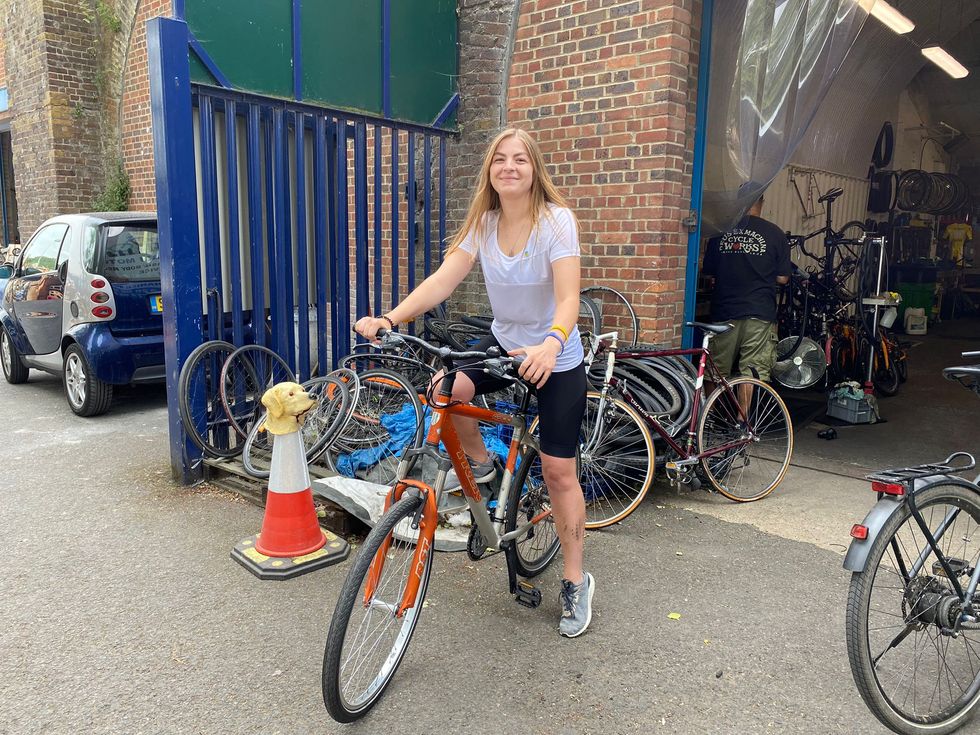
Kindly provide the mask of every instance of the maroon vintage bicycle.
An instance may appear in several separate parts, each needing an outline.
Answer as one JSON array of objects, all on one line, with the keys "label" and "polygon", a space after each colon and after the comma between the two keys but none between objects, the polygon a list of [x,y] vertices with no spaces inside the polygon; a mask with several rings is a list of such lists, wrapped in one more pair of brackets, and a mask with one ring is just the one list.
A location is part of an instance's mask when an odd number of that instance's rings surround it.
[{"label": "maroon vintage bicycle", "polygon": [[[725,497],[738,502],[750,502],[768,496],[784,478],[792,456],[793,438],[791,418],[783,401],[771,386],[753,377],[723,378],[711,358],[710,339],[733,328],[729,324],[716,325],[691,322],[685,326],[703,330],[702,347],[687,349],[619,349],[617,331],[593,337],[593,360],[606,359],[605,375],[600,390],[589,392],[581,440],[581,481],[587,501],[587,528],[601,528],[623,520],[639,505],[654,480],[656,460],[652,430],[664,441],[668,455],[664,466],[671,483],[700,487],[702,478]],[[628,379],[613,377],[616,359],[685,357],[694,356],[697,366],[692,405],[686,425],[673,423],[668,415],[651,413],[631,391]],[[706,382],[715,386],[708,394]]]}]

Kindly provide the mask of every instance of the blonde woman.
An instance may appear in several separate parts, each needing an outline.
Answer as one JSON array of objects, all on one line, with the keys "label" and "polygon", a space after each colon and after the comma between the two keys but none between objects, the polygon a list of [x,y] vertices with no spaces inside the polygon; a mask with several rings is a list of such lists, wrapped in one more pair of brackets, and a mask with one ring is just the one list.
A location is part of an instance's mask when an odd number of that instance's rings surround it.
[{"label": "blonde woman", "polygon": [[[559,632],[571,638],[583,634],[590,623],[595,581],[582,567],[585,513],[584,498],[578,479],[575,454],[587,394],[582,345],[576,327],[579,310],[580,260],[577,220],[552,182],[536,142],[523,130],[512,128],[502,131],[492,142],[484,158],[475,193],[463,225],[453,238],[441,267],[385,316],[360,318],[355,327],[358,333],[372,341],[379,330],[410,320],[448,298],[479,259],[494,317],[490,336],[474,349],[483,350],[496,344],[513,356],[526,355],[520,370],[522,377],[535,386],[539,407],[541,462],[564,559]],[[475,420],[455,415],[452,419],[478,482],[489,482],[496,473]],[[454,400],[469,402],[474,396],[500,389],[502,382],[476,369],[458,374],[453,391]]]}]

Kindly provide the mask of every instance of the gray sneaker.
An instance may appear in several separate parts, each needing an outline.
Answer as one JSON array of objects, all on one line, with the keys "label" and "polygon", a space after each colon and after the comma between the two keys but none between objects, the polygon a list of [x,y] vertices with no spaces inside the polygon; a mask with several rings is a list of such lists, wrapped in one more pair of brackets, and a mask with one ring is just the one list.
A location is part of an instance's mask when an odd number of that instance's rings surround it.
[{"label": "gray sneaker", "polygon": [[562,608],[562,615],[559,628],[561,636],[573,638],[578,636],[585,632],[591,622],[592,612],[592,599],[594,594],[595,584],[593,576],[585,571],[583,583],[576,585],[564,578],[561,582],[560,600]]},{"label": "gray sneaker", "polygon": [[[486,483],[492,481],[496,476],[495,457],[491,452],[486,462],[478,463],[468,457],[467,458],[477,484]],[[450,470],[446,478],[445,491],[452,491],[461,487],[461,483],[457,476],[455,470]]]}]

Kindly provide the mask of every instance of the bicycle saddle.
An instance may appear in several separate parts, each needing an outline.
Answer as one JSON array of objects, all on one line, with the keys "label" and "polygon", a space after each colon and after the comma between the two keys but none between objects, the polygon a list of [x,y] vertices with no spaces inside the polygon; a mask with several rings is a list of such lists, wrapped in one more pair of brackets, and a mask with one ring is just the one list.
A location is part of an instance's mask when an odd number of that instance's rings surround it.
[{"label": "bicycle saddle", "polygon": [[832,202],[838,198],[844,193],[843,189],[838,187],[830,190],[820,197],[818,200],[819,203]]},{"label": "bicycle saddle", "polygon": [[691,327],[695,327],[700,329],[703,331],[718,335],[729,331],[733,328],[733,324],[709,324],[698,322],[687,322],[684,326]]}]

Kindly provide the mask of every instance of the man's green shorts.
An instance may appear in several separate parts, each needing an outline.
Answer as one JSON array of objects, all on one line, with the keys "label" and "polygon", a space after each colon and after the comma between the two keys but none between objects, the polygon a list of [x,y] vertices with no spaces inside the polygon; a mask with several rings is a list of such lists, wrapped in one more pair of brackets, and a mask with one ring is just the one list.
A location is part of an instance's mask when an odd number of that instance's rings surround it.
[{"label": "man's green shorts", "polygon": [[753,369],[761,380],[769,381],[772,368],[775,363],[777,338],[775,324],[755,318],[724,321],[735,328],[712,338],[710,346],[713,361],[724,377],[739,375],[753,377]]}]

